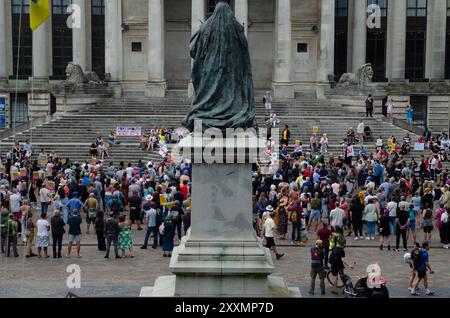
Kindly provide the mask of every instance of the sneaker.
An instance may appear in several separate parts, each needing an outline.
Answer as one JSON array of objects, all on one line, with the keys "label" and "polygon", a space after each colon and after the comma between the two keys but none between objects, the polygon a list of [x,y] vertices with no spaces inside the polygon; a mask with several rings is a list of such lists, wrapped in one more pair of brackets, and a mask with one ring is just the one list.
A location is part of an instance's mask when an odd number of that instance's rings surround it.
[{"label": "sneaker", "polygon": [[354,238],[355,242],[356,241],[360,239],[357,237]]},{"label": "sneaker", "polygon": [[311,292],[310,290],[309,295],[314,296],[314,292]]},{"label": "sneaker", "polygon": [[434,292],[430,290],[427,290],[426,293],[427,296],[433,296],[434,294]]},{"label": "sneaker", "polygon": [[281,259],[284,255],[285,254],[278,254],[276,255],[277,259],[277,260]]},{"label": "sneaker", "polygon": [[370,240],[371,238],[370,237],[366,237],[366,240]]},{"label": "sneaker", "polygon": [[412,287],[408,287],[408,289],[411,293],[413,290],[413,288]]},{"label": "sneaker", "polygon": [[380,250],[383,251],[383,245],[380,245]]},{"label": "sneaker", "polygon": [[116,255],[115,258],[117,259],[121,259],[123,257]]},{"label": "sneaker", "polygon": [[388,245],[388,251],[392,250],[391,249],[390,245]]},{"label": "sneaker", "polygon": [[409,250],[406,248],[404,248],[403,251],[406,252]]},{"label": "sneaker", "polygon": [[144,246],[141,246],[140,248],[145,250],[146,249],[148,248]]},{"label": "sneaker", "polygon": [[109,259],[109,256],[104,256],[105,259]]},{"label": "sneaker", "polygon": [[417,292],[413,290],[412,292],[411,290],[411,296],[419,296],[421,295]]},{"label": "sneaker", "polygon": [[375,237],[372,237],[371,239],[372,241],[375,240]]}]

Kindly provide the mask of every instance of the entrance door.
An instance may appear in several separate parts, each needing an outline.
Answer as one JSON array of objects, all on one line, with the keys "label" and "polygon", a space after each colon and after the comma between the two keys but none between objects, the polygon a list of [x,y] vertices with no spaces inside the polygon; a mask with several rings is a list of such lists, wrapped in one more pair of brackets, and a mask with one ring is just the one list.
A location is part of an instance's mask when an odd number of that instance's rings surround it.
[{"label": "entrance door", "polygon": [[141,81],[145,82],[148,78],[148,71],[146,60],[147,50],[147,39],[144,37],[124,37],[123,54],[124,67],[124,71],[123,76],[125,81]]},{"label": "entrance door", "polygon": [[427,123],[427,115],[428,101],[428,97],[423,95],[419,95],[415,96],[411,96],[410,98],[410,102],[412,107],[414,111],[414,123],[421,126],[425,127]]}]

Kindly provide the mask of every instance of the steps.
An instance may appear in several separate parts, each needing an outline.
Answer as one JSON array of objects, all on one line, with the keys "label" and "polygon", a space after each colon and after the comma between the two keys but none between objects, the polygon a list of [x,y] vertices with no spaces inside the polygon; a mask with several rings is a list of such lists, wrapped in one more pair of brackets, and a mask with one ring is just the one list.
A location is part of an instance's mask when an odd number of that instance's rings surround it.
[{"label": "steps", "polygon": [[[31,137],[35,152],[41,148],[45,151],[53,150],[62,158],[69,158],[73,161],[79,161],[90,160],[89,147],[95,140],[96,132],[100,132],[104,138],[118,126],[142,127],[143,131],[153,128],[179,128],[184,117],[189,112],[191,101],[187,98],[185,90],[179,91],[169,91],[166,98],[148,98],[138,94],[127,94],[119,98],[112,98],[82,111],[64,114],[45,124],[17,134],[16,139],[22,142]],[[272,108],[282,122],[279,126],[281,134],[284,124],[288,124],[291,132],[291,145],[295,140],[300,139],[305,147],[309,144],[309,139],[312,133],[313,127],[319,127],[319,135],[327,132],[329,139],[329,151],[339,155],[343,152],[339,142],[345,137],[348,128],[352,126],[355,130],[360,118],[364,117],[365,112],[350,111],[339,103],[328,100],[318,100],[308,95],[302,95],[291,101],[277,101],[273,103]],[[158,153],[148,153],[139,148],[139,141],[137,137],[118,137],[121,144],[111,148],[111,158],[105,159],[106,164],[112,160],[115,164],[121,161],[134,164],[141,160],[145,162],[162,159]],[[379,118],[364,119],[366,125],[370,126],[375,137],[382,135],[385,141],[391,134],[400,140],[406,134],[404,130],[383,121]],[[260,126],[264,126],[265,108],[256,94],[257,120]],[[2,140],[0,152],[4,155],[7,150],[11,148],[15,138],[11,136]],[[368,151],[373,150],[374,142],[366,147]],[[411,134],[413,144],[417,140],[417,136]]]}]

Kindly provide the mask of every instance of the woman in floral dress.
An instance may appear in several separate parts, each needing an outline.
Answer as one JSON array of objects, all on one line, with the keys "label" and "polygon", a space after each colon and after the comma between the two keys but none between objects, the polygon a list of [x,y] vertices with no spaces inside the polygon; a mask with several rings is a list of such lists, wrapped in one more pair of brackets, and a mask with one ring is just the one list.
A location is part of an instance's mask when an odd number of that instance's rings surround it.
[{"label": "woman in floral dress", "polygon": [[118,240],[118,248],[122,250],[122,257],[126,257],[126,250],[129,250],[130,256],[132,259],[134,256],[133,249],[132,236],[130,224],[130,221],[126,219],[126,215],[124,215],[120,217],[119,222],[119,226],[120,230]]}]

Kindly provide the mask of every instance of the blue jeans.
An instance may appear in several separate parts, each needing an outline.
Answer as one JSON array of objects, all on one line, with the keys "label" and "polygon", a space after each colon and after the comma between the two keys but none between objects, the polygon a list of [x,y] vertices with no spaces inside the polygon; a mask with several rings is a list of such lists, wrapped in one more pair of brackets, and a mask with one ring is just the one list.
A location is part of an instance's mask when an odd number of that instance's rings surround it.
[{"label": "blue jeans", "polygon": [[156,248],[158,244],[158,227],[156,226],[152,226],[154,227],[147,227],[147,229],[143,245],[146,249],[148,245],[148,241],[150,237],[151,233],[153,233],[153,243],[152,248]]},{"label": "blue jeans", "polygon": [[46,214],[47,214],[48,208],[48,203],[46,202],[41,202],[41,213]]},{"label": "blue jeans", "polygon": [[394,217],[389,217],[389,223],[390,227],[391,235],[395,235],[396,233],[396,218]]},{"label": "blue jeans", "polygon": [[368,234],[369,237],[375,237],[375,234],[376,222],[370,222],[366,221]]}]

